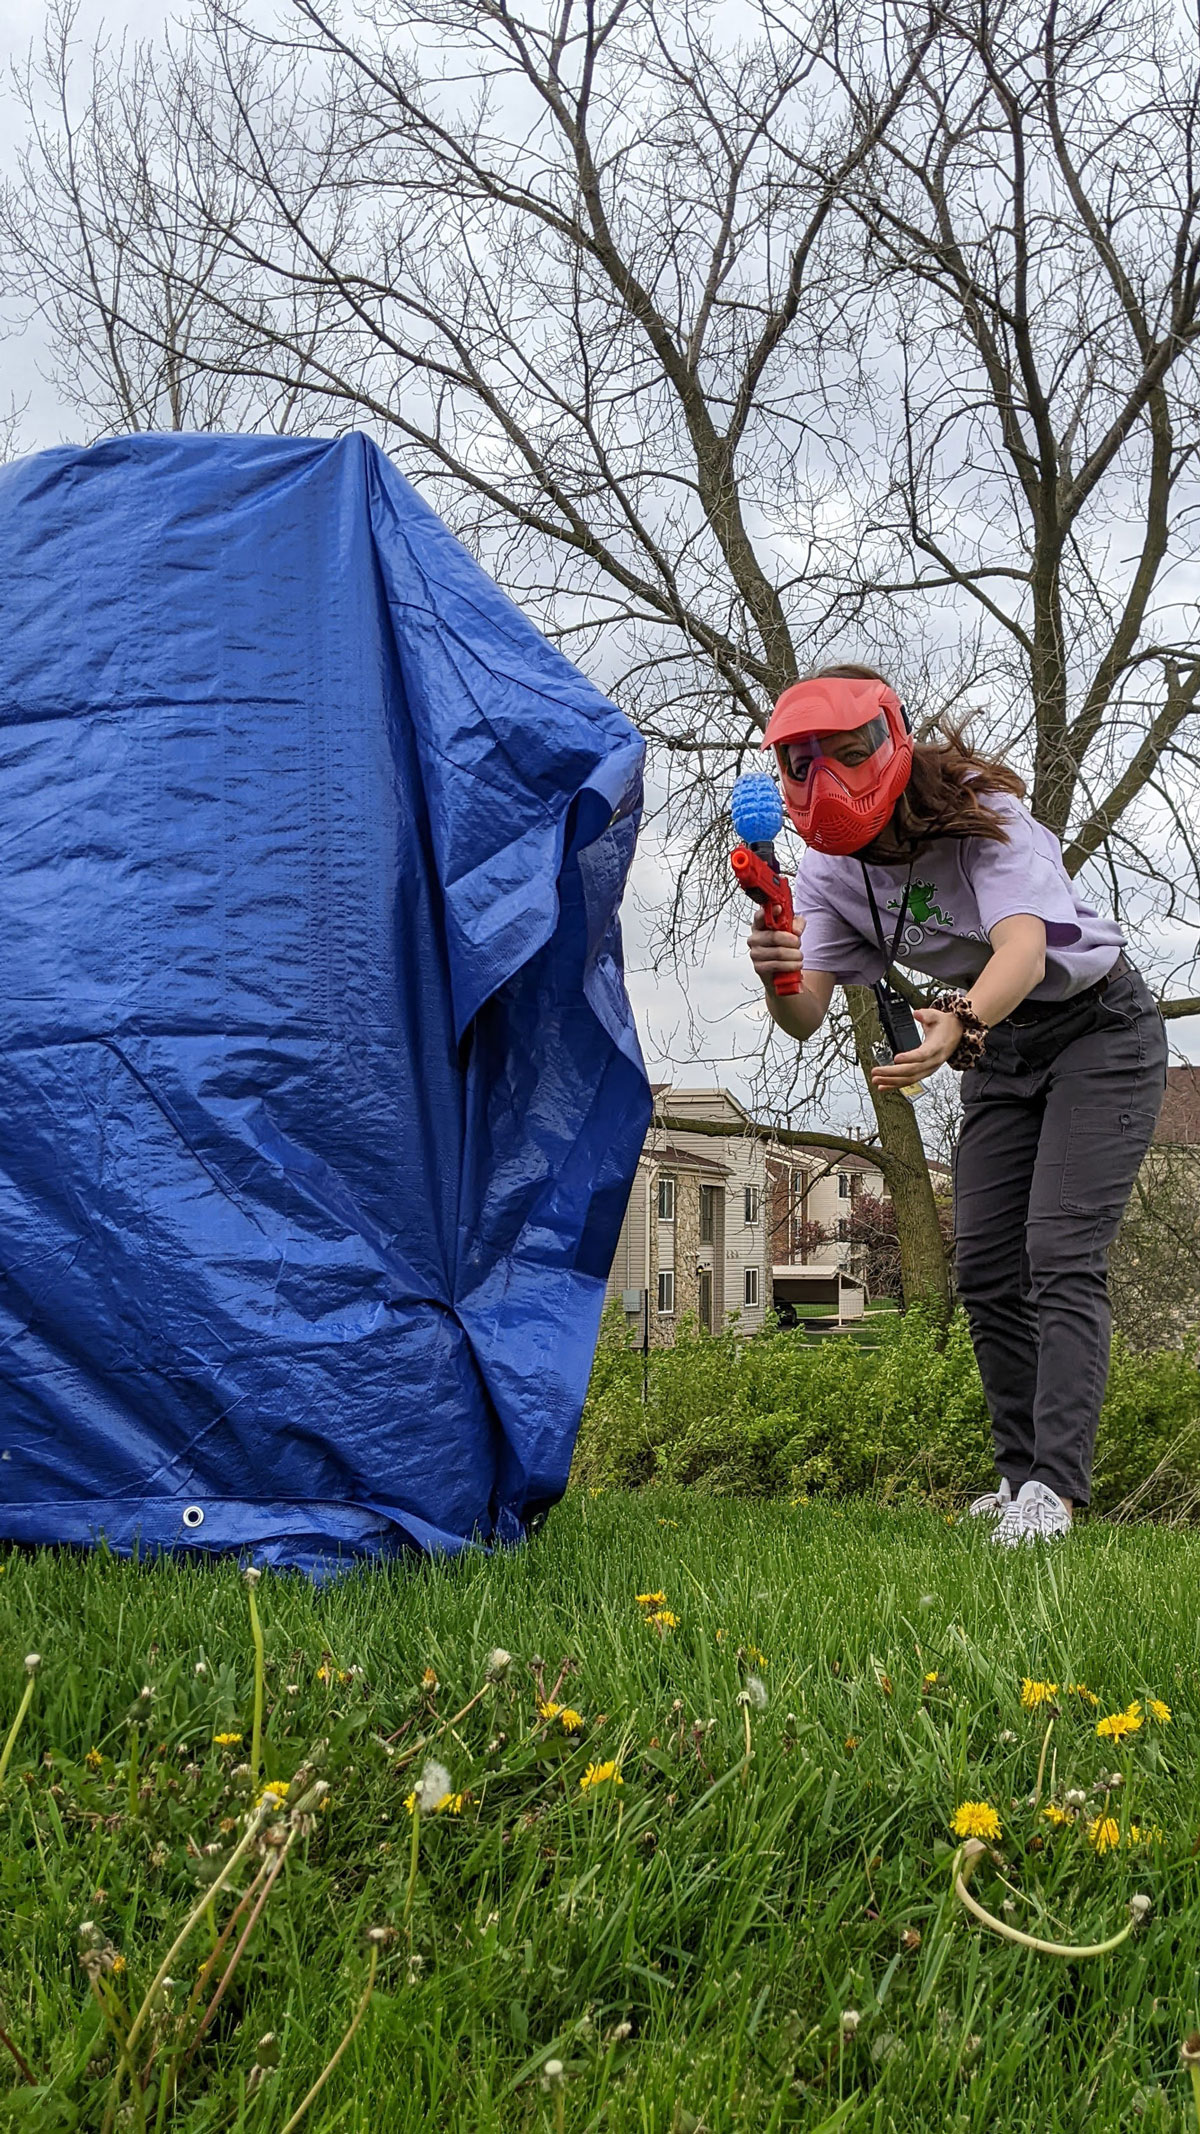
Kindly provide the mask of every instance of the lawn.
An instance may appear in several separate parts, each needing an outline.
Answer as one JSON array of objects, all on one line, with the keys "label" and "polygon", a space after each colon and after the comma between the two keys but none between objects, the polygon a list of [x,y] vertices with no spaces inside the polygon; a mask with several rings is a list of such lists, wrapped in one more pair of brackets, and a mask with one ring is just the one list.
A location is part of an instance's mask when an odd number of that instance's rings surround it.
[{"label": "lawn", "polygon": [[[375,1983],[359,2027],[301,2125],[348,2134],[541,2128],[672,2134],[753,2130],[1195,2130],[1199,2124],[1179,2046],[1199,2014],[1200,1541],[1189,1532],[1091,1525],[1052,1555],[999,1556],[978,1532],[928,1510],[728,1500],[654,1492],[575,1494],[525,1551],[358,1573],[322,1591],[267,1573],[255,1591],[267,1654],[263,1773],[293,1787],[252,1822],[254,1661],[247,1586],[236,1569],[7,1553],[0,1576],[0,1743],[18,1712],[29,1650],[42,1655],[0,1800],[1,2124],[30,2129],[244,2128],[282,2134]],[[968,1917],[952,1891],[950,1819],[965,1800],[990,1805],[1004,1833],[971,1885],[987,1907],[1036,1935],[1089,1944],[1120,1930],[1135,1892],[1153,1900],[1147,1925],[1109,1956],[1069,1963],[1013,1946]],[[199,1918],[137,2028],[128,2063],[150,2076],[133,2100],[116,2051],[189,1913]],[[1097,1736],[1098,1720],[1141,1704],[1122,1740]],[[405,1807],[432,1751],[450,1776],[429,1772],[422,1813]],[[1054,1704],[1023,1705],[1022,1678],[1059,1686]],[[212,1948],[253,1883],[255,1892],[212,1963]]]}]

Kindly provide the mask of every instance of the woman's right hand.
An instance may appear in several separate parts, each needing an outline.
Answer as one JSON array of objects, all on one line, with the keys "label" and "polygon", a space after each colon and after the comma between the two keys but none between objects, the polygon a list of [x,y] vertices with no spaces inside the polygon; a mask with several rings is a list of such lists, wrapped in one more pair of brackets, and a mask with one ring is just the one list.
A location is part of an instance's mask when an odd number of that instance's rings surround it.
[{"label": "woman's right hand", "polygon": [[750,958],[756,974],[766,987],[772,988],[774,979],[789,972],[803,977],[804,964],[800,938],[806,922],[802,916],[794,919],[794,930],[790,932],[773,931],[767,927],[765,915],[761,908],[756,913],[748,940]]}]

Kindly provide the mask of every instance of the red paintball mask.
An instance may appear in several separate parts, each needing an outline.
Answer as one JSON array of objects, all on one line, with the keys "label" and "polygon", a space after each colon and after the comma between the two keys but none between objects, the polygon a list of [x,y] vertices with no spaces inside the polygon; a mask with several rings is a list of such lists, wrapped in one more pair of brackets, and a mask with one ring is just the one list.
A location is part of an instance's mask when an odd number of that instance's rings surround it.
[{"label": "red paintball mask", "polygon": [[822,852],[848,855],[868,845],[887,823],[911,773],[913,748],[908,719],[894,691],[882,681],[829,676],[796,683],[779,697],[762,745],[776,749],[787,812],[805,843]]}]

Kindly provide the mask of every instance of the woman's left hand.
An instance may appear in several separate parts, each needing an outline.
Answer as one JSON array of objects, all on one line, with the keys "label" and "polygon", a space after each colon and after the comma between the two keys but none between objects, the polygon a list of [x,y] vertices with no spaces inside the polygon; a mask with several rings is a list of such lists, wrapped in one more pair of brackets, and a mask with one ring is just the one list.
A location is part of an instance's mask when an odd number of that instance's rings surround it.
[{"label": "woman's left hand", "polygon": [[871,1074],[872,1085],[880,1091],[902,1089],[933,1074],[955,1051],[963,1035],[963,1026],[956,1015],[938,1010],[914,1009],[914,1018],[924,1032],[923,1041],[918,1049],[897,1055],[889,1064],[875,1067]]}]

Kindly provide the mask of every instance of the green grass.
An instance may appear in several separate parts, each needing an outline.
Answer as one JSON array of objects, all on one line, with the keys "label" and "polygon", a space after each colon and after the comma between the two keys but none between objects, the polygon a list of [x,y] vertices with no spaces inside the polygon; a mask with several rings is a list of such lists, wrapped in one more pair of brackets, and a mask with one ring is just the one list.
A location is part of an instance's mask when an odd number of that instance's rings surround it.
[{"label": "green grass", "polygon": [[[1055,1553],[1001,1558],[978,1532],[926,1510],[579,1492],[525,1551],[359,1573],[324,1591],[268,1574],[257,1589],[267,1654],[265,1769],[286,1779],[314,1751],[333,1804],[306,1816],[229,1988],[170,2105],[155,2113],[188,1990],[211,1944],[204,1920],[171,1967],[176,1984],[141,2034],[135,2058],[157,2051],[143,2118],[158,2128],[281,2130],[341,2038],[367,1982],[369,1927],[394,1927],[362,2027],[303,2124],[333,2134],[545,2128],[720,2134],[781,2128],[943,2134],[1198,2126],[1178,2047],[1198,2018],[1200,1787],[1200,1538],[1184,1532],[1090,1525]],[[9,1552],[0,1575],[0,1744],[18,1707],[29,1649],[43,1658],[0,1802],[0,2022],[38,2080],[31,2087],[2,2053],[0,2126],[100,2130],[116,2069],[110,2031],[80,1962],[80,1922],[94,1922],[102,1993],[126,2024],[182,1922],[245,1828],[254,1676],[245,1587],[236,1569]],[[1117,1749],[1096,1737],[1097,1709],[1065,1693],[1048,1752],[1044,1795],[1124,1772],[1106,1805],[1119,1827],[1158,1825],[1162,1839],[1097,1856],[1080,1826],[1056,1830],[1030,1805],[1047,1715],[1021,1709],[1022,1676],[1090,1685],[1104,1713],[1156,1695],[1174,1710]],[[950,1892],[950,1817],[965,1798],[1000,1812],[1004,1870],[985,1860],[974,1883],[983,1903],[1052,1938],[1090,1942],[1119,1928],[1135,1890],[1154,1900],[1148,1927],[1109,1958],[1069,1965],[1017,1949],[967,1918]],[[480,1690],[492,1646],[512,1652],[510,1672],[437,1742],[463,1809],[421,1817],[414,1880],[405,1755]],[[578,1739],[535,1709],[567,1664],[560,1698],[585,1716]],[[738,1696],[748,1671],[766,1683],[766,1708],[750,1707],[751,1761]],[[662,1590],[677,1625],[652,1628],[634,1596]],[[579,1786],[588,1762],[618,1761],[623,1785]],[[258,2040],[271,2031],[280,2064],[250,2085]],[[565,2087],[540,2086],[547,2058],[563,2061]],[[229,1887],[239,1894],[259,1865],[252,1853]],[[139,2124],[125,2100],[115,2126]]]}]

